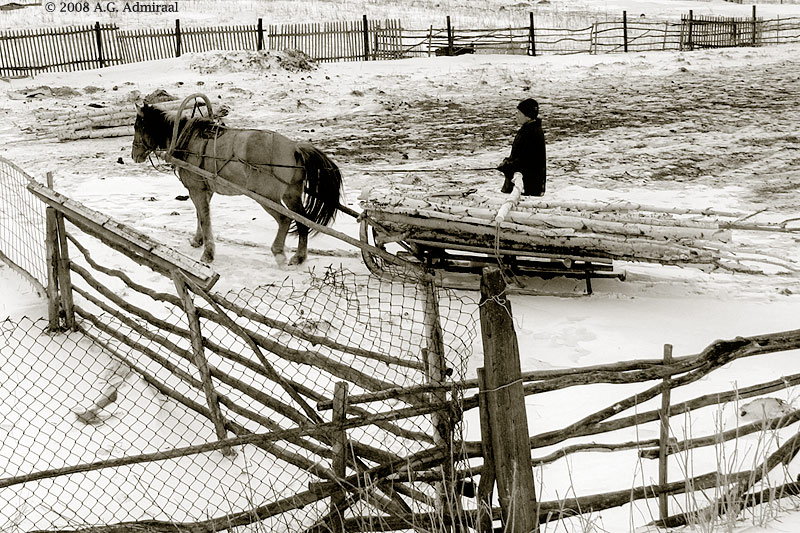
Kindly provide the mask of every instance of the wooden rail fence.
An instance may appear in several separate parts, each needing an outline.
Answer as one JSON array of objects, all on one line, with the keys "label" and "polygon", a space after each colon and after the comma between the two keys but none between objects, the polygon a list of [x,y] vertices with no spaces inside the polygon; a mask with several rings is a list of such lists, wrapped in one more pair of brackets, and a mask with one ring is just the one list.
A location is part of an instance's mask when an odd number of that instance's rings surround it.
[{"label": "wooden rail fence", "polygon": [[171,28],[128,30],[121,30],[112,24],[35,30],[15,30],[0,32],[0,77],[32,76],[38,72],[80,70],[182,56],[186,53],[216,50],[300,50],[319,62],[394,59],[423,56],[471,53],[556,54],[633,52],[737,46],[758,46],[800,42],[800,17],[766,20],[756,18],[755,7],[751,18],[707,17],[683,16],[681,22],[630,20],[624,11],[621,20],[597,22],[585,28],[572,29],[537,27],[531,12],[530,20],[521,25],[504,28],[459,28],[452,25],[448,16],[446,27],[417,29],[405,27],[400,20],[374,20],[348,21],[264,26],[261,18],[253,25],[202,27],[182,27],[178,19]]},{"label": "wooden rail fence", "polygon": [[[579,368],[521,372],[512,311],[499,271],[485,270],[479,309],[484,347],[484,366],[473,381],[447,375],[471,340],[441,313],[445,296],[423,277],[398,292],[409,315],[423,317],[401,331],[379,317],[394,304],[384,300],[374,318],[354,298],[374,298],[344,285],[338,274],[329,281],[331,289],[304,303],[277,290],[224,295],[211,292],[218,276],[209,268],[32,180],[26,189],[47,205],[46,260],[51,329],[69,328],[84,339],[75,344],[97,347],[140,377],[163,397],[207,423],[204,440],[190,439],[186,446],[135,453],[93,463],[65,464],[34,472],[19,469],[44,443],[14,451],[22,456],[0,481],[0,502],[24,483],[82,475],[98,482],[92,473],[134,465],[157,470],[165,459],[193,458],[219,449],[224,455],[248,445],[258,450],[259,476],[279,470],[297,479],[259,507],[231,510],[230,500],[209,519],[197,523],[178,513],[167,520],[146,522],[155,531],[215,530],[279,517],[283,524],[297,519],[305,531],[400,529],[458,524],[488,532],[499,522],[517,531],[533,531],[539,523],[597,511],[639,500],[659,500],[659,523],[675,527],[692,518],[684,512],[670,515],[667,497],[721,488],[725,501],[709,501],[710,512],[736,512],[762,497],[756,485],[767,472],[792,459],[799,449],[797,432],[763,456],[753,469],[726,473],[723,487],[717,471],[694,476],[670,470],[668,459],[755,433],[785,429],[800,422],[800,412],[794,411],[707,435],[674,438],[676,425],[688,413],[800,386],[800,372],[717,392],[674,400],[671,392],[702,380],[711,373],[748,358],[800,349],[800,330],[715,341],[697,355],[677,356],[665,345],[663,359],[646,359]],[[645,460],[657,460],[657,483],[568,499],[544,499],[532,489],[533,472],[585,452],[632,453]],[[525,397],[602,384],[627,386],[626,396],[562,426],[546,430],[525,429]],[[132,279],[129,268],[104,266],[93,257],[85,239],[93,238],[148,269],[163,274],[172,290],[156,290]],[[464,414],[477,409],[481,440],[463,440],[455,431]],[[115,388],[81,416],[95,416],[118,396]],[[192,505],[183,489],[159,497],[176,499],[177,508]],[[90,523],[102,523],[99,514],[82,517]],[[631,394],[630,386],[642,383],[648,387]],[[658,438],[638,438],[640,428]],[[30,489],[38,497],[51,485]],[[43,525],[67,530],[65,524],[52,522]],[[165,491],[161,481],[146,490]],[[203,515],[209,512],[208,502],[199,502]],[[320,309],[337,309],[334,315],[322,315]],[[491,496],[496,486],[500,506]],[[788,484],[771,490],[794,490]],[[314,508],[312,528],[306,520]]]}]

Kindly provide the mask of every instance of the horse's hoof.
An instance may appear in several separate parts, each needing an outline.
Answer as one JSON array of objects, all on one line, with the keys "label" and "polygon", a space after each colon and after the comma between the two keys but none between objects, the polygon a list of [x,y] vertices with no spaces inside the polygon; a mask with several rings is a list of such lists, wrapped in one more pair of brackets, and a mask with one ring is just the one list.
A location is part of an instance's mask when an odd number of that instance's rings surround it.
[{"label": "horse's hoof", "polygon": [[192,238],[194,239],[190,239],[190,245],[195,248],[197,248],[203,245],[203,240],[201,239],[196,239]]},{"label": "horse's hoof", "polygon": [[200,260],[203,262],[209,263],[213,262],[214,258],[214,254],[205,253],[201,256]]},{"label": "horse's hoof", "polygon": [[287,265],[287,261],[286,257],[284,253],[276,253],[278,254],[274,254],[274,256],[275,260],[279,267],[284,267]]},{"label": "horse's hoof", "polygon": [[291,266],[296,265],[300,265],[305,262],[306,258],[307,257],[300,257],[296,255],[294,256],[293,256],[289,262],[290,267]]}]

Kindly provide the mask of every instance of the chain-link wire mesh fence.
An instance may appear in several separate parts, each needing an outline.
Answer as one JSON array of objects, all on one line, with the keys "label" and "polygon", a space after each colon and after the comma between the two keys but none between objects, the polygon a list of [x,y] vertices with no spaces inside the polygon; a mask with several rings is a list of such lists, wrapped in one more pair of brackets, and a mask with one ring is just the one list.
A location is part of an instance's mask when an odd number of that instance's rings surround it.
[{"label": "chain-link wire mesh fence", "polygon": [[[73,298],[77,331],[49,333],[45,320],[7,324],[2,333],[0,376],[3,389],[0,459],[8,465],[0,482],[0,531],[65,530],[144,520],[151,529],[174,529],[175,525],[201,523],[214,530],[237,525],[299,532],[331,513],[331,497],[346,488],[336,519],[379,520],[387,516],[401,517],[413,527],[413,515],[437,512],[442,462],[452,461],[452,435],[439,435],[437,409],[452,414],[461,394],[402,394],[403,387],[462,381],[475,334],[474,301],[434,288],[426,279],[402,284],[331,268],[297,286],[289,282],[219,294],[208,292],[185,275],[155,276],[151,270],[67,224],[71,282]],[[337,450],[331,432],[332,411],[316,409],[333,398],[336,385],[346,381],[350,394],[401,389],[387,399],[349,406],[346,451]],[[389,482],[386,477],[431,450],[438,450],[439,460],[424,463],[420,482],[409,471]],[[331,470],[338,457],[346,457],[345,482]],[[458,431],[457,417],[449,427]]]},{"label": "chain-link wire mesh fence", "polygon": [[47,286],[46,252],[45,243],[45,206],[27,192],[26,187],[32,178],[16,165],[4,158],[0,157],[0,218],[0,259],[14,266],[42,288]]}]

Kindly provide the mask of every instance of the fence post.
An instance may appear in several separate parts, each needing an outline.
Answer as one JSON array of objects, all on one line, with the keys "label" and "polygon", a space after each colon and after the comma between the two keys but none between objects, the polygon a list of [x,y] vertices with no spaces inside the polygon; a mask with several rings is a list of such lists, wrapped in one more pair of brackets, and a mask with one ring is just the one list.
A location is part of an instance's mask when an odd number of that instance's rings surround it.
[{"label": "fence post", "polygon": [[529,31],[530,47],[530,51],[532,56],[536,56],[535,35],[534,17],[533,12],[529,12]]},{"label": "fence post", "polygon": [[51,207],[46,207],[46,251],[48,271],[48,282],[47,286],[49,327],[50,331],[56,331],[60,329],[59,310],[58,269],[59,256],[58,249],[58,236],[56,225],[55,209]]},{"label": "fence post", "polygon": [[[347,454],[347,438],[346,431],[343,427],[339,429],[335,429],[332,433],[332,469],[335,475],[341,479],[346,478]],[[348,382],[336,382],[334,390],[332,421],[335,425],[344,423],[346,419],[348,388]],[[348,495],[343,487],[340,491],[331,495],[330,506],[331,519],[330,526],[332,533],[341,533],[344,529],[344,520],[341,508]]]},{"label": "fence post", "polygon": [[95,31],[98,56],[99,67],[103,68],[105,65],[103,54],[102,41],[102,36],[101,29],[99,21],[95,25]]},{"label": "fence post", "polygon": [[61,304],[64,315],[66,327],[72,330],[76,329],[70,269],[70,263],[68,247],[64,218],[62,213],[56,212],[55,217],[59,244],[58,259],[58,285],[60,290]]},{"label": "fence post", "polygon": [[623,46],[624,52],[628,53],[628,34],[627,15],[627,11],[623,11]]},{"label": "fence post", "polygon": [[539,530],[538,523],[527,419],[521,375],[518,343],[513,324],[511,306],[505,294],[506,285],[500,270],[495,267],[485,267],[481,281],[480,317],[486,373],[486,399],[489,410],[489,418],[494,462],[496,473],[499,499],[505,528],[511,533],[526,533]]},{"label": "fence post", "polygon": [[[662,402],[661,409],[659,413],[660,423],[658,476],[659,488],[663,489],[666,485],[668,481],[668,466],[667,461],[668,457],[669,433],[670,404],[671,400],[671,377],[664,377],[662,384]],[[666,493],[659,493],[659,517],[662,522],[669,516],[668,509],[668,497]],[[663,351],[663,366],[669,366],[672,362],[672,354],[673,346],[665,343]]]},{"label": "fence post", "polygon": [[756,46],[757,40],[757,36],[756,27],[757,23],[756,18],[756,5],[752,5],[752,46]]},{"label": "fence post", "polygon": [[[228,438],[219,404],[218,397],[213,385],[205,354],[201,328],[198,315],[182,273],[174,269],[172,276],[178,295],[181,300],[186,314],[191,336],[191,341],[194,363],[200,374],[204,392],[209,410],[211,420],[214,426],[218,439],[223,440]],[[232,447],[226,447],[221,450],[224,455],[229,456],[234,454]]]},{"label": "fence post", "polygon": [[182,52],[181,33],[180,27],[180,23],[179,19],[176,19],[175,24],[176,46],[176,57],[180,57]]},{"label": "fence post", "polygon": [[[49,330],[56,331],[60,328],[59,311],[58,270],[59,253],[58,252],[58,236],[56,222],[56,213],[55,209],[51,207],[46,207],[46,257],[48,272],[48,281],[47,286]],[[53,175],[51,171],[46,173],[47,186],[52,189],[53,187]]]},{"label": "fence post", "polygon": [[446,17],[447,35],[447,39],[448,43],[447,48],[447,56],[453,56],[454,54],[453,40],[453,36],[451,24],[451,19],[449,15]]},{"label": "fence post", "polygon": [[[424,327],[426,342],[425,358],[427,379],[429,384],[440,385],[445,383],[447,370],[446,365],[443,334],[441,327],[437,289],[432,275],[426,275],[421,281],[424,298]],[[446,505],[451,502],[458,506],[460,499],[454,496],[454,476],[453,465],[449,458],[453,457],[452,451],[454,423],[446,412],[438,411],[432,414],[434,444],[438,446],[445,446],[448,451],[447,455],[448,459],[442,464],[442,474],[443,480],[437,491],[439,510],[444,511]],[[443,404],[447,401],[447,394],[443,389],[430,394],[434,403]]]},{"label": "fence post", "polygon": [[693,50],[693,34],[692,36],[693,30],[693,10],[689,10],[688,27],[688,40],[687,44],[690,51]]},{"label": "fence post", "polygon": [[492,494],[496,476],[493,457],[494,456],[492,444],[490,414],[485,393],[488,389],[486,385],[486,373],[485,368],[481,367],[476,369],[479,388],[478,402],[481,439],[481,449],[483,460],[477,498],[478,512],[477,525],[478,533],[492,533],[493,529],[492,506]]},{"label": "fence post", "polygon": [[369,41],[369,31],[367,15],[365,13],[363,16],[363,32],[364,54],[364,60],[367,61],[369,60],[369,54],[370,50]]},{"label": "fence post", "polygon": [[264,46],[263,22],[263,18],[258,18],[257,27],[257,51],[262,51]]}]

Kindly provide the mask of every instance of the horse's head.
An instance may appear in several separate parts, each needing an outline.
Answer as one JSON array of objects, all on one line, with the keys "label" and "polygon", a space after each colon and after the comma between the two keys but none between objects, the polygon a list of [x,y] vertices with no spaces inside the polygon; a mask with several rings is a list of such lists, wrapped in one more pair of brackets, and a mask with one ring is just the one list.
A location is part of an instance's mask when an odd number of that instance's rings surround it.
[{"label": "horse's head", "polygon": [[154,125],[150,119],[157,110],[147,104],[140,106],[136,104],[137,114],[134,126],[134,136],[131,154],[132,159],[137,163],[144,162],[149,154],[160,147],[153,133],[153,129]]}]

